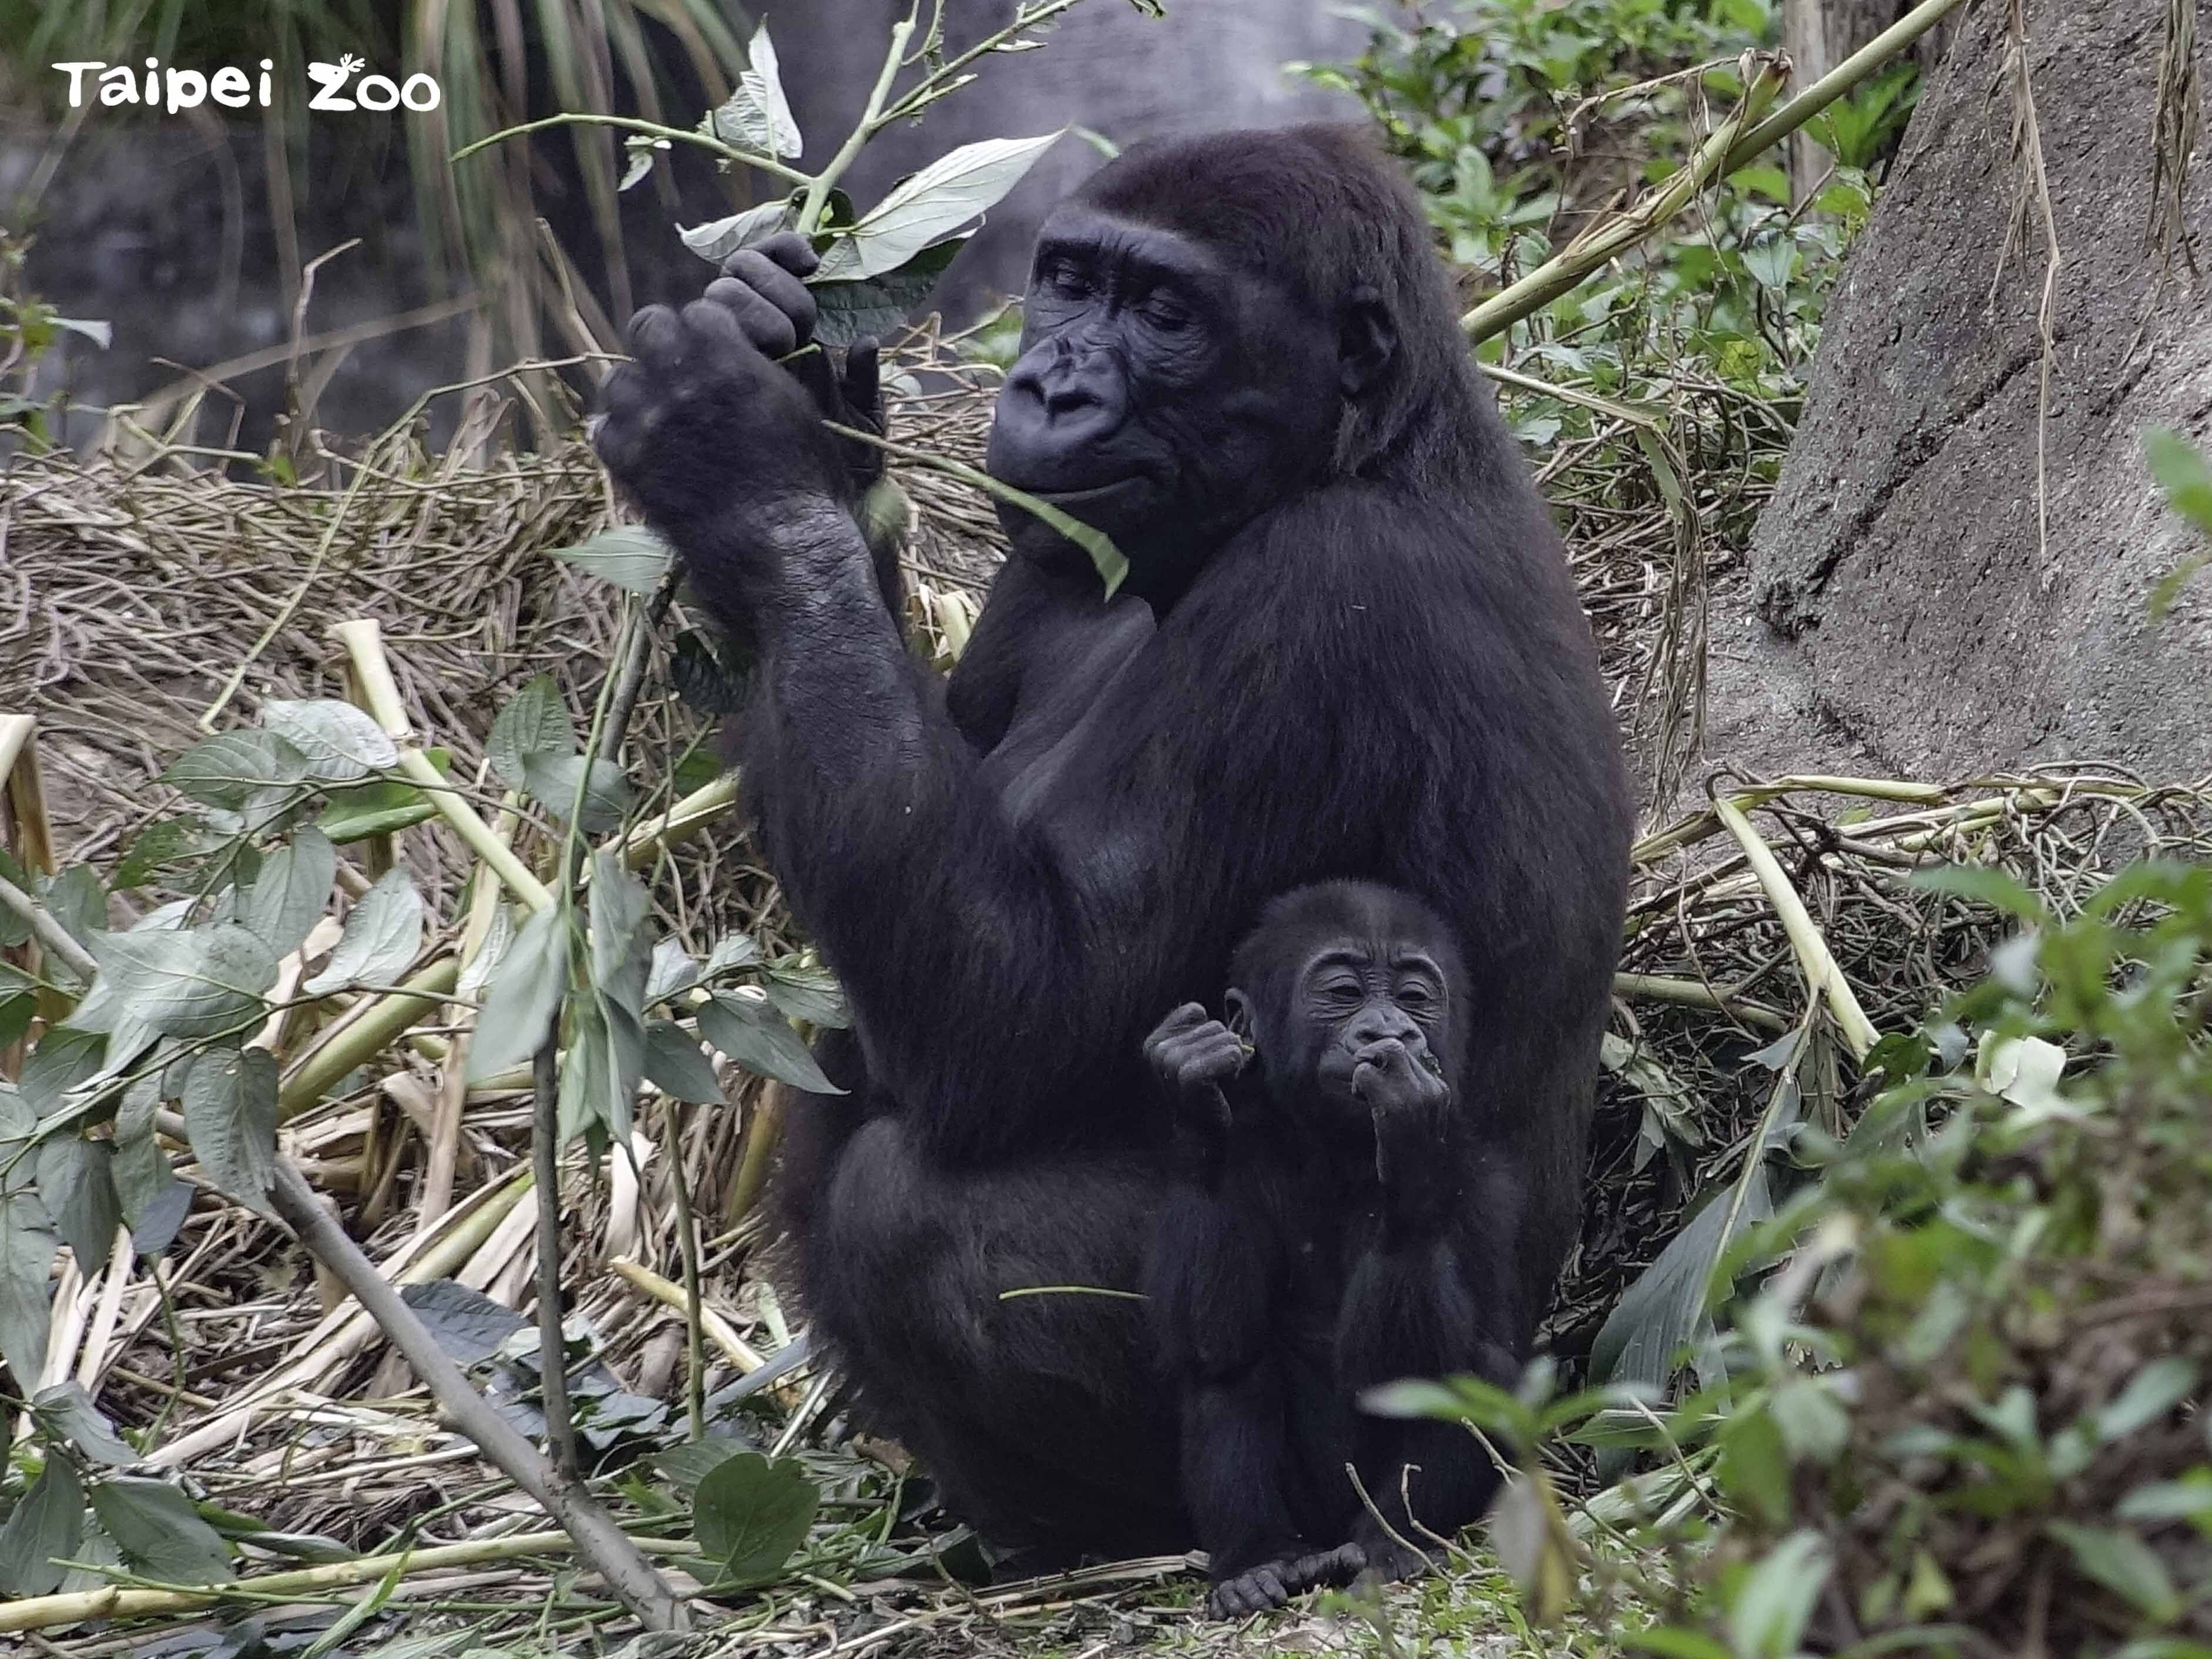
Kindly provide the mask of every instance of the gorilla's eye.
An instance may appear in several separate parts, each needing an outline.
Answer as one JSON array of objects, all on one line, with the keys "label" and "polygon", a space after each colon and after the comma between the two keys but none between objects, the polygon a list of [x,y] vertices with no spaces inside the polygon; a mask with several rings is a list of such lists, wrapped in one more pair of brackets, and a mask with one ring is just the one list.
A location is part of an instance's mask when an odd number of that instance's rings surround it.
[{"label": "gorilla's eye", "polygon": [[1074,260],[1062,258],[1050,260],[1038,270],[1040,282],[1069,298],[1084,298],[1091,290],[1081,269]]},{"label": "gorilla's eye", "polygon": [[1181,307],[1172,303],[1155,301],[1146,304],[1144,313],[1148,322],[1158,331],[1170,334],[1182,331],[1192,325],[1193,319],[1189,313]]},{"label": "gorilla's eye", "polygon": [[1397,1000],[1409,1012],[1419,1013],[1432,1009],[1437,999],[1431,988],[1420,981],[1409,981],[1400,987]]},{"label": "gorilla's eye", "polygon": [[1313,987],[1314,995],[1322,1001],[1331,1004],[1357,1002],[1364,995],[1364,988],[1357,977],[1347,973],[1339,973],[1317,981]]}]

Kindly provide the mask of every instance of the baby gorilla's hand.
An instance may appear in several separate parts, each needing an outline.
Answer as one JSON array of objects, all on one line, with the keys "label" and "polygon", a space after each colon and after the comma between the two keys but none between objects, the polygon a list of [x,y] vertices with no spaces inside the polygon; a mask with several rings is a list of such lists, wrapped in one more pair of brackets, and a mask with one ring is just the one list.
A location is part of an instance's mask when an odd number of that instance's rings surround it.
[{"label": "baby gorilla's hand", "polygon": [[1365,1046],[1355,1056],[1352,1081],[1353,1097],[1368,1105],[1376,1115],[1419,1108],[1440,1106],[1449,1100],[1449,1086],[1433,1066],[1426,1049],[1412,1048],[1397,1037],[1387,1037]]},{"label": "baby gorilla's hand", "polygon": [[1386,1195],[1386,1208],[1394,1233],[1424,1232],[1437,1225],[1451,1199],[1449,1174],[1458,1166],[1450,1141],[1450,1085],[1434,1070],[1425,1048],[1413,1048],[1396,1038],[1386,1038],[1363,1049],[1356,1058],[1352,1083],[1354,1097],[1369,1106],[1376,1136],[1376,1172]]},{"label": "baby gorilla's hand", "polygon": [[1214,1136],[1226,1135],[1231,1115],[1223,1088],[1242,1071],[1247,1051],[1240,1038],[1195,1002],[1175,1009],[1146,1040],[1143,1054],[1148,1068],[1187,1125]]}]

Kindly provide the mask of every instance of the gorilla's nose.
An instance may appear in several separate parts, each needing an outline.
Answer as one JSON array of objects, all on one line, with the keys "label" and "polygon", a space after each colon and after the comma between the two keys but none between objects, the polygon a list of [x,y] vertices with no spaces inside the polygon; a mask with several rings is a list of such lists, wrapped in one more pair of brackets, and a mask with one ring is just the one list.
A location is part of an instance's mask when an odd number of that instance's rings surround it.
[{"label": "gorilla's nose", "polygon": [[1120,380],[1108,361],[1097,356],[1036,352],[1015,367],[1006,390],[1041,415],[1057,439],[1073,440],[1094,432],[1103,434],[1120,427],[1126,402]]},{"label": "gorilla's nose", "polygon": [[1416,1058],[1426,1047],[1421,1030],[1409,1016],[1392,1004],[1370,1004],[1360,1009],[1346,1029],[1344,1039],[1353,1049],[1363,1048],[1384,1041],[1396,1038]]}]

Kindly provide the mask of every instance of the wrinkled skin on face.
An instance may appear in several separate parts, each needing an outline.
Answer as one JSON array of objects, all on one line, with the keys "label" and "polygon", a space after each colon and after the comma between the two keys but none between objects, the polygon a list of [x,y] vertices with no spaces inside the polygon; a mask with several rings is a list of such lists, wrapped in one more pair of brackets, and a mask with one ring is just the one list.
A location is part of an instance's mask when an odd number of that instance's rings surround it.
[{"label": "wrinkled skin on face", "polygon": [[[1342,399],[1388,357],[1378,321],[1367,313],[1339,319],[1267,274],[1229,266],[1221,254],[1176,233],[1121,218],[1077,202],[1055,211],[1042,230],[1025,300],[1021,354],[999,396],[988,460],[994,477],[1048,501],[1110,536],[1132,562],[1131,590],[1146,595],[1186,580],[1198,557],[1292,493],[1318,483],[1327,466]],[[1049,559],[1062,544],[1027,514],[1006,508],[1001,517],[1018,550]]]}]

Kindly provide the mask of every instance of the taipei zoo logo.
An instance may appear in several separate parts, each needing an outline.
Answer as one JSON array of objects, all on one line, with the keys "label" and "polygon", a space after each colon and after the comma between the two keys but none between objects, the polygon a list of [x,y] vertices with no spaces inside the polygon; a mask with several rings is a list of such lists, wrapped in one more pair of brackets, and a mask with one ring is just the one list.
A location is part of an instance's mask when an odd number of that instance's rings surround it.
[{"label": "taipei zoo logo", "polygon": [[[262,58],[255,72],[231,65],[207,72],[165,65],[149,56],[142,67],[96,60],[62,62],[50,67],[69,77],[69,106],[80,108],[93,92],[104,106],[139,106],[159,108],[172,115],[210,104],[232,110],[272,106],[273,60]],[[306,108],[318,112],[384,112],[402,108],[421,114],[439,108],[443,93],[435,78],[420,71],[397,82],[384,74],[360,75],[366,61],[348,53],[334,63],[308,62],[304,68],[313,90]]]}]

